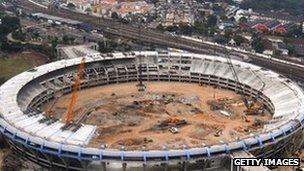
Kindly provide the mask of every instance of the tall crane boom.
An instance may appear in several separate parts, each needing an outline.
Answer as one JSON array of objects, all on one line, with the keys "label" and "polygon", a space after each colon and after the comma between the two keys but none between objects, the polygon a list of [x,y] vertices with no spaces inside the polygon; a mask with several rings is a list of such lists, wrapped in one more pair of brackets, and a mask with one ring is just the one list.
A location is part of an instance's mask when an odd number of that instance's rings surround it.
[{"label": "tall crane boom", "polygon": [[82,58],[80,65],[78,67],[77,73],[74,84],[73,83],[72,94],[68,108],[65,119],[66,124],[72,124],[74,120],[74,109],[77,101],[78,93],[79,88],[80,90],[81,80],[84,74],[85,64],[85,58]]},{"label": "tall crane boom", "polygon": [[232,75],[235,81],[241,90],[240,91],[241,96],[242,100],[244,103],[247,109],[248,107],[249,109],[249,103],[245,95],[245,90],[240,86],[238,85],[240,85],[240,81],[239,80],[238,75],[233,65],[228,51],[225,55],[230,71],[231,69]]}]

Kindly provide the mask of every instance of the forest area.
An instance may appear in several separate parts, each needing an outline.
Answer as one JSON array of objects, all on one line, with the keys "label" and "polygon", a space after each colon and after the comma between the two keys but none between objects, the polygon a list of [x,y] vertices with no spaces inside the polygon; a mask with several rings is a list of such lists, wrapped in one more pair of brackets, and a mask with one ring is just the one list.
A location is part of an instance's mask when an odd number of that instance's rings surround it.
[{"label": "forest area", "polygon": [[254,11],[267,11],[274,10],[276,11],[281,10],[287,12],[292,15],[304,15],[304,0],[244,0],[241,4],[241,8],[246,9],[252,8]]}]

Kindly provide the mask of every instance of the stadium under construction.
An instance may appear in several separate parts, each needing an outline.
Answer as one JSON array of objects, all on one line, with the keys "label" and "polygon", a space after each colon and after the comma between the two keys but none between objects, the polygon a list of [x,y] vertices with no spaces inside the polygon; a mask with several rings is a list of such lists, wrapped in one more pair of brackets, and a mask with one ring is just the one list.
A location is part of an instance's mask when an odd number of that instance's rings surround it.
[{"label": "stadium under construction", "polygon": [[[103,54],[89,54],[82,58],[65,59],[34,68],[15,76],[0,87],[0,130],[12,149],[24,158],[47,168],[57,168],[77,170],[199,170],[203,168],[213,170],[232,170],[239,169],[232,165],[230,159],[236,157],[277,157],[287,152],[292,153],[298,150],[302,146],[304,114],[304,95],[302,89],[295,83],[286,77],[264,68],[225,57],[179,52],[166,52],[145,51],[137,52]],[[157,137],[163,134],[168,137],[173,136],[177,139],[185,138],[186,127],[190,127],[193,123],[198,124],[204,124],[209,120],[204,116],[212,111],[192,105],[193,99],[206,96],[190,98],[183,96],[188,91],[183,89],[175,94],[155,94],[146,95],[152,86],[156,84],[171,83],[182,85],[196,85],[199,93],[199,89],[209,88],[219,93],[233,94],[239,101],[233,108],[248,106],[253,103],[258,103],[262,106],[264,115],[270,114],[270,118],[264,120],[262,126],[254,131],[247,131],[232,138],[220,138],[226,133],[212,132],[216,138],[211,141],[207,138],[198,137],[199,141],[194,140],[193,136],[179,146],[172,146],[166,142],[157,144],[153,147],[149,145],[158,142]],[[143,103],[147,101],[143,96],[150,98],[148,106],[153,107],[153,101],[157,101],[157,106],[173,104],[172,110],[176,107],[182,111],[164,112],[170,119],[160,121],[150,112],[138,112],[142,118],[155,118],[156,126],[163,128],[155,133],[150,130],[141,131],[147,138],[144,145],[140,143],[135,147],[128,147],[128,143],[117,143],[112,146],[109,140],[97,141],[105,136],[105,128],[100,129],[104,121],[89,123],[84,121],[93,116],[92,112],[103,109],[103,115],[108,119],[106,102],[110,97],[115,105],[115,99],[121,104],[130,98],[133,105],[112,114],[117,119],[126,116],[119,113],[127,113],[127,109],[134,111],[143,110]],[[83,99],[86,93],[98,94],[96,88],[106,88],[111,86],[119,88],[109,90],[111,94],[96,106],[90,107],[84,105],[83,109],[76,112],[75,107],[78,100]],[[222,128],[225,130],[230,118],[235,112],[218,107],[220,112],[214,112],[210,117],[215,119],[220,118],[222,122]],[[56,106],[59,100],[64,97],[71,100],[66,108],[67,112],[63,112],[60,116],[56,115],[56,110],[52,109],[55,114],[49,114],[52,107]],[[136,82],[140,82],[137,88],[141,90],[139,95],[134,92],[126,98],[127,89],[121,89],[120,85],[136,86]],[[250,124],[260,114],[255,112],[254,116],[240,117]],[[139,128],[139,124],[128,124],[128,134],[133,135],[134,126]],[[184,119],[172,118],[172,113],[179,113]],[[126,131],[120,131],[117,137],[127,135]],[[159,87],[153,89],[165,89],[165,86]],[[184,108],[189,114],[183,115]],[[118,129],[120,125],[111,129]],[[199,129],[190,129],[195,132]],[[260,166],[259,170],[263,169],[268,170]]]}]

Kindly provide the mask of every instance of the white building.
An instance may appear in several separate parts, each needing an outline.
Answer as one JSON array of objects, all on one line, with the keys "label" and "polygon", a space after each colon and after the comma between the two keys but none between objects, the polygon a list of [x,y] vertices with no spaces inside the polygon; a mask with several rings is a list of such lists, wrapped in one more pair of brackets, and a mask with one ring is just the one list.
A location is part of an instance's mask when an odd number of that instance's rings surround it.
[{"label": "white building", "polygon": [[75,5],[76,9],[80,11],[85,12],[88,10],[92,10],[92,5],[96,5],[100,3],[100,0],[68,0],[67,3],[67,4],[71,4],[70,3]]}]

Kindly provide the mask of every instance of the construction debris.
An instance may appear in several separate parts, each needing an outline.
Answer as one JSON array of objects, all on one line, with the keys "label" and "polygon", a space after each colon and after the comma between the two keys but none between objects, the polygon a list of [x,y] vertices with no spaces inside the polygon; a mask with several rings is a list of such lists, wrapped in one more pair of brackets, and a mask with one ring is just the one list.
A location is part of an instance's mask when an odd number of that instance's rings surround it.
[{"label": "construction debris", "polygon": [[266,110],[266,109],[263,104],[262,104],[259,102],[257,102],[253,103],[255,102],[251,103],[249,107],[244,112],[248,115],[264,115],[264,114]]},{"label": "construction debris", "polygon": [[[97,125],[96,133],[88,146],[93,147],[100,148],[102,144],[107,144],[108,148],[135,150],[142,149],[150,150],[161,149],[165,144],[169,149],[181,148],[185,145],[189,147],[197,147],[204,143],[208,145],[219,142],[221,140],[225,142],[233,140],[237,137],[242,138],[242,137],[260,130],[265,122],[272,116],[270,115],[251,115],[244,115],[245,106],[239,96],[227,90],[218,89],[218,95],[216,99],[208,94],[211,88],[208,86],[201,87],[193,84],[177,83],[156,83],[147,83],[147,91],[139,93],[135,85],[130,83],[93,88],[89,90],[79,91],[79,98],[75,107],[74,114],[74,124],[68,125],[66,129],[72,130],[77,130],[79,125],[86,124]],[[65,111],[60,108],[66,107],[69,102],[69,98],[59,98],[54,106],[54,110],[57,118],[62,117]],[[51,122],[50,118],[46,118],[41,121],[46,123]],[[257,121],[253,122],[254,118],[261,119],[262,125]]]},{"label": "construction debris", "polygon": [[172,134],[176,134],[180,131],[177,130],[179,129],[175,127],[171,127],[169,130]]}]

